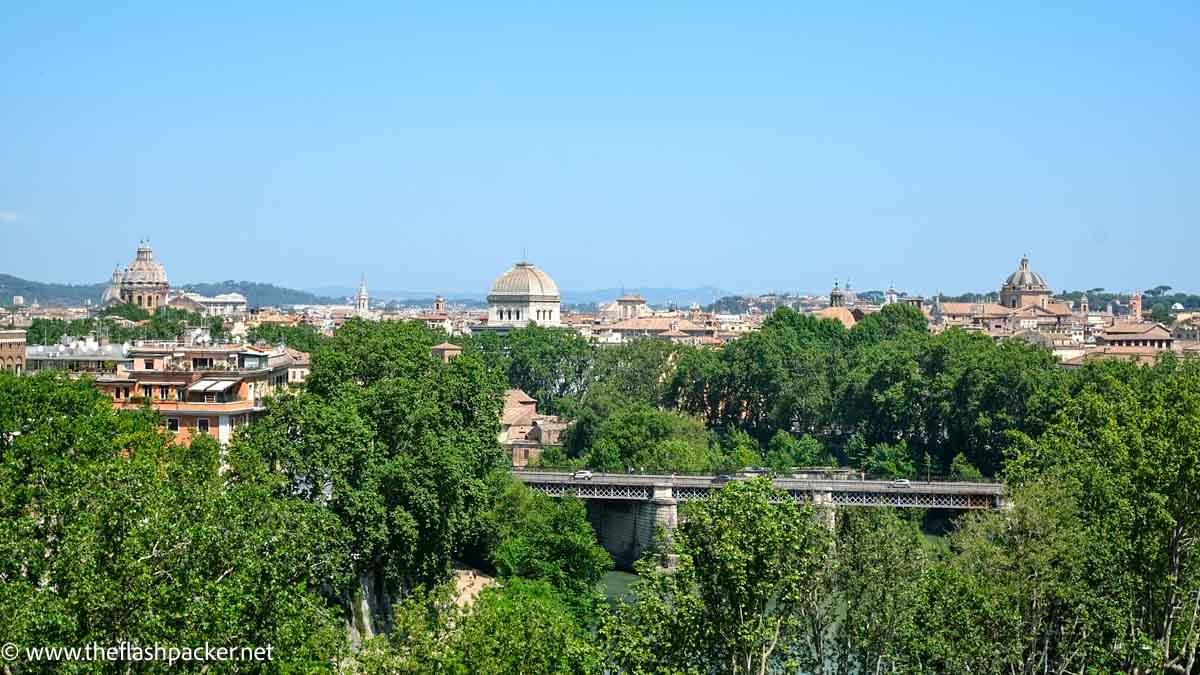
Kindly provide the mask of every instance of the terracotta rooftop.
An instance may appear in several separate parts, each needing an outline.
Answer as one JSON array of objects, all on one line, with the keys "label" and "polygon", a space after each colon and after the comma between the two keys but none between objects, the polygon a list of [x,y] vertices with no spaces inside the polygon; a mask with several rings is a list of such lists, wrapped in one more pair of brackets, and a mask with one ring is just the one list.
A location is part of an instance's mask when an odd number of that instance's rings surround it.
[{"label": "terracotta rooftop", "polygon": [[942,314],[976,316],[1006,316],[1012,311],[996,303],[975,303],[953,302],[941,302],[939,306]]},{"label": "terracotta rooftop", "polygon": [[1103,333],[1110,335],[1142,335],[1153,331],[1157,329],[1167,333],[1166,327],[1161,324],[1155,323],[1144,323],[1122,322],[1103,327]]},{"label": "terracotta rooftop", "polygon": [[841,306],[836,307],[830,307],[816,311],[813,314],[816,318],[821,319],[835,320],[840,322],[848,329],[853,327],[857,322],[850,310]]},{"label": "terracotta rooftop", "polygon": [[641,331],[661,333],[671,330],[673,322],[677,330],[684,332],[698,332],[705,331],[704,327],[687,319],[668,317],[640,317],[621,321],[607,326],[612,331]]}]

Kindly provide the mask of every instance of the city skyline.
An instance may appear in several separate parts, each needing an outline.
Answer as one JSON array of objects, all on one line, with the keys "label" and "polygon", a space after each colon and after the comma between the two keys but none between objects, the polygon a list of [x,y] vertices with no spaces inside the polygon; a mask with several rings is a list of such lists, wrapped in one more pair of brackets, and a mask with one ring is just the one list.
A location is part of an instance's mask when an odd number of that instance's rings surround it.
[{"label": "city skyline", "polygon": [[1200,247],[1200,166],[1200,91],[1189,86],[1200,57],[1194,30],[1200,11],[1192,2],[1136,7],[1069,5],[1023,12],[1004,7],[802,9],[769,2],[750,12],[734,7],[515,8],[503,7],[309,9],[129,6],[64,13],[32,5],[13,8],[1,29],[0,85],[7,93],[0,136],[6,155],[0,174],[0,271],[38,281],[100,283],[139,238],[150,238],[180,282],[244,279],[300,288],[353,284],[363,272],[380,288],[461,292],[484,287],[525,252],[569,289],[716,285],[740,292],[824,289],[849,275],[861,289],[896,285],[919,292],[985,290],[1027,253],[1057,291],[1099,285],[1128,291],[1160,284],[1200,291],[1200,272],[1188,257]]},{"label": "city skyline", "polygon": [[[661,291],[693,291],[711,289],[723,295],[766,295],[774,293],[786,295],[826,295],[835,284],[860,291],[882,292],[892,287],[902,293],[932,297],[938,294],[953,296],[970,293],[997,294],[996,283],[969,288],[958,288],[940,284],[932,289],[912,287],[896,280],[879,283],[868,277],[866,282],[856,281],[853,275],[836,276],[823,287],[734,288],[721,283],[719,279],[711,279],[694,285],[672,284],[601,284],[591,287],[563,287],[564,294],[573,295],[585,294],[592,295],[606,291],[651,289]],[[375,294],[398,299],[417,299],[439,295],[449,297],[483,299],[489,284],[506,270],[521,261],[538,262],[530,256],[518,257],[491,275],[490,279],[479,288],[449,288],[444,285],[425,287],[388,285],[371,283]],[[323,284],[306,283],[290,284],[269,280],[238,276],[204,279],[180,279],[172,273],[171,280],[174,286],[219,283],[227,279],[240,282],[265,283],[326,296],[352,298],[359,282],[367,282],[370,274],[360,273],[359,280],[352,284],[342,279]],[[1105,285],[1101,280],[1074,286],[1061,286],[1053,283],[1054,276],[1053,271],[1044,274],[1054,293],[1067,293],[1098,288],[1110,293],[1125,294],[1144,291],[1164,283],[1176,292],[1192,292],[1192,289],[1174,285],[1167,279],[1124,287]],[[56,284],[93,285],[104,282],[83,280],[42,279],[12,275],[32,282]],[[175,264],[156,250],[155,257],[173,271]],[[125,264],[119,261],[115,266],[118,272],[125,268]],[[137,243],[151,243],[147,238]]]}]

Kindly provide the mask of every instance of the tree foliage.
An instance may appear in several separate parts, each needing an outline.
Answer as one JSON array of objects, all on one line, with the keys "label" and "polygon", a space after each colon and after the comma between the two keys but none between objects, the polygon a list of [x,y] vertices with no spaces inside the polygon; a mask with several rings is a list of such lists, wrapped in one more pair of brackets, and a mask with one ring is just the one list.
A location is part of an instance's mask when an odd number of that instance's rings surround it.
[{"label": "tree foliage", "polygon": [[647,563],[640,570],[644,578],[634,585],[635,601],[619,606],[618,611],[602,628],[614,665],[623,672],[700,672],[713,669],[731,673],[759,673],[783,667],[802,668],[823,662],[820,650],[802,649],[815,617],[826,616],[829,604],[827,583],[831,549],[830,533],[809,509],[800,509],[793,501],[780,498],[765,479],[733,483],[709,499],[688,503],[687,514],[676,533],[673,551],[679,556],[676,569],[660,572]]},{"label": "tree foliage", "polygon": [[582,501],[569,497],[556,500],[534,492],[514,480],[498,501],[492,515],[490,557],[498,572],[505,577],[521,577],[546,581],[565,597],[587,599],[599,582],[602,574],[613,567],[612,558],[598,545]]},{"label": "tree foliage", "polygon": [[275,324],[262,324],[250,330],[247,335],[247,340],[252,343],[263,341],[275,345],[284,345],[304,352],[313,353],[322,345],[326,338],[313,326],[309,324],[301,324],[290,326]]},{"label": "tree foliage", "polygon": [[[366,587],[382,589],[377,608],[385,613],[388,598],[399,597],[415,585],[433,585],[447,577],[452,557],[478,550],[486,536],[485,515],[500,488],[492,473],[506,467],[497,439],[499,414],[504,388],[499,372],[486,368],[478,356],[464,355],[445,363],[431,355],[434,334],[414,322],[366,322],[353,319],[312,356],[312,372],[303,391],[271,401],[266,416],[235,443],[233,450],[254,456],[281,476],[280,491],[295,494],[334,513],[350,534],[354,573]],[[379,615],[374,619],[385,626],[390,616]]]},{"label": "tree foliage", "polygon": [[[275,648],[276,666],[304,669],[327,666],[345,656],[345,631],[324,590],[344,583],[349,552],[347,535],[336,518],[302,499],[274,493],[269,475],[245,470],[235,477],[219,473],[219,448],[211,439],[199,438],[190,448],[173,445],[152,414],[112,410],[106,398],[87,383],[46,375],[20,379],[0,373],[0,580],[0,641],[29,646],[115,645],[124,640],[137,645],[270,644]],[[86,671],[96,664],[58,664]]]}]

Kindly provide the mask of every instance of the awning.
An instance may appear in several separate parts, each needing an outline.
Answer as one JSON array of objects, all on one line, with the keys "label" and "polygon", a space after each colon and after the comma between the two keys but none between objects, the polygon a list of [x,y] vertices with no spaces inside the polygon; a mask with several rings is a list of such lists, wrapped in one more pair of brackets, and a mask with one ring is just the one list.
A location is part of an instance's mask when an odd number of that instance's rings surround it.
[{"label": "awning", "polygon": [[187,388],[187,392],[222,392],[232,387],[239,382],[236,380],[225,380],[203,379]]}]

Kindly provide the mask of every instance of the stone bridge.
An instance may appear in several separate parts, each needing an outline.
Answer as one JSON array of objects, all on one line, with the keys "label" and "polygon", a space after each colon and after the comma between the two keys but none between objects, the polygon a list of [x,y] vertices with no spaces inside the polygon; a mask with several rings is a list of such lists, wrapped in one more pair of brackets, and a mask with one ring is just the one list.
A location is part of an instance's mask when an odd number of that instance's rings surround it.
[{"label": "stone bridge", "polygon": [[[595,474],[589,479],[575,479],[570,472],[513,471],[514,477],[538,492],[555,497],[571,492],[586,502],[589,518],[601,543],[620,567],[629,567],[652,545],[656,526],[660,525],[670,531],[678,525],[678,503],[703,498],[710,492],[720,489],[730,482],[747,478],[722,479],[714,476]],[[832,525],[836,508],[846,506],[954,509],[959,510],[1002,509],[1008,505],[1004,485],[997,483],[961,482],[899,482],[879,480],[787,478],[773,478],[774,486],[799,504],[811,504],[826,511],[828,522]]]}]

